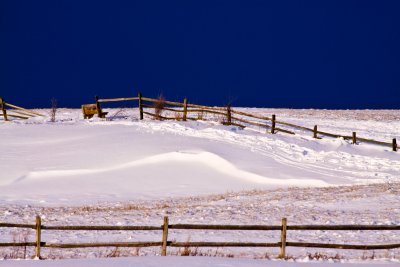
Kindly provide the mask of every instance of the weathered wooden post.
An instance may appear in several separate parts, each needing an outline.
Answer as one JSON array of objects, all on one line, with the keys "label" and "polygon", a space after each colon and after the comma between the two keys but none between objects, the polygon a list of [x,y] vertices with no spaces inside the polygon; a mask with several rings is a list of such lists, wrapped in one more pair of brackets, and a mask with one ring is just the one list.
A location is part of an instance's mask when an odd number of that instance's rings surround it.
[{"label": "weathered wooden post", "polygon": [[184,98],[184,104],[183,108],[184,106],[183,113],[183,121],[186,121],[187,119],[187,98]]},{"label": "weathered wooden post", "polygon": [[352,143],[355,144],[356,144],[357,139],[356,136],[356,132],[353,132],[352,135]]},{"label": "weathered wooden post", "polygon": [[8,121],[7,113],[4,99],[2,98],[0,98],[0,102],[3,115],[4,119],[4,121]]},{"label": "weathered wooden post", "polygon": [[143,120],[143,106],[142,99],[142,95],[139,91],[138,96],[138,100],[139,110],[140,116],[140,120]]},{"label": "weathered wooden post", "polygon": [[397,151],[397,145],[396,138],[394,138],[392,142],[392,147],[393,151]]},{"label": "weathered wooden post", "polygon": [[279,258],[283,259],[284,257],[285,259],[286,251],[286,244],[287,226],[287,220],[286,218],[282,218],[281,238],[281,244]]},{"label": "weathered wooden post", "polygon": [[40,253],[41,247],[41,218],[40,216],[36,216],[36,241],[35,258],[37,259],[41,259]]},{"label": "weathered wooden post", "polygon": [[313,138],[318,138],[317,133],[318,133],[317,126],[318,125],[315,125],[313,131]]},{"label": "weathered wooden post", "polygon": [[231,105],[228,105],[227,108],[227,125],[231,125],[232,121],[231,110]]},{"label": "weathered wooden post", "polygon": [[95,99],[96,103],[96,107],[98,115],[99,118],[103,118],[103,116],[100,103],[99,100],[99,98],[96,94]]},{"label": "weathered wooden post", "polygon": [[276,120],[276,115],[274,115],[276,114],[272,115],[272,121],[271,119],[272,125],[271,130],[271,134],[275,134]]},{"label": "weathered wooden post", "polygon": [[168,235],[168,231],[169,221],[168,216],[165,216],[164,219],[163,229],[162,242],[162,247],[161,256],[166,256],[167,246]]}]

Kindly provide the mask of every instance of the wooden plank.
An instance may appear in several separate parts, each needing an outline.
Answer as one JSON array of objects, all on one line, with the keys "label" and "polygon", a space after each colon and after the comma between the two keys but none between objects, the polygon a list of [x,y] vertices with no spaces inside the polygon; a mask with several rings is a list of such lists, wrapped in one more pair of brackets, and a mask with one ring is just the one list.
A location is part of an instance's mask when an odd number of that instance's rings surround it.
[{"label": "wooden plank", "polygon": [[190,107],[195,108],[206,109],[220,111],[225,111],[225,108],[223,107],[213,107],[200,105],[192,104],[187,104],[189,108]]},{"label": "wooden plank", "polygon": [[165,216],[164,219],[163,230],[162,239],[162,243],[161,256],[166,256],[167,248],[168,232],[168,228],[169,220],[167,216]]},{"label": "wooden plank", "polygon": [[250,121],[240,118],[233,116],[232,117],[233,120],[242,122],[248,124],[261,127],[266,128],[272,128],[268,125],[259,123],[251,121]]},{"label": "wooden plank", "polygon": [[152,113],[146,112],[143,111],[143,114],[149,115],[153,117],[158,118],[165,120],[175,120],[175,118],[169,117],[165,117],[160,115],[158,116]]},{"label": "wooden plank", "polygon": [[43,225],[41,229],[50,230],[70,230],[68,231],[75,230],[82,230],[87,231],[89,230],[102,231],[145,231],[160,230],[164,229],[160,226],[47,226]]},{"label": "wooden plank", "polygon": [[396,139],[395,137],[392,141],[392,149],[393,151],[397,151],[397,144]]},{"label": "wooden plank", "polygon": [[238,114],[244,116],[255,118],[263,120],[269,120],[270,122],[271,118],[263,116],[257,115],[256,115],[249,113],[238,111],[234,109],[232,109],[232,113]]},{"label": "wooden plank", "polygon": [[15,115],[8,113],[7,116],[10,117],[14,117],[22,119],[29,119],[29,117],[19,116],[20,115]]},{"label": "wooden plank", "polygon": [[5,105],[13,108],[25,111],[25,112],[35,114],[35,115],[44,117],[45,116],[41,114],[27,109],[17,106],[7,103],[5,103]]},{"label": "wooden plank", "polygon": [[318,134],[317,125],[315,125],[313,131],[313,138],[317,139],[318,137],[317,132]]},{"label": "wooden plank", "polygon": [[275,128],[275,133],[280,132],[282,132],[294,135],[295,133],[291,131],[276,127]]},{"label": "wooden plank", "polygon": [[40,254],[41,250],[41,220],[40,216],[36,216],[36,245],[35,254],[35,258],[39,259],[41,258]]},{"label": "wooden plank", "polygon": [[339,230],[350,231],[354,230],[358,231],[365,230],[400,230],[400,225],[288,225],[287,228],[289,230],[322,230],[320,231],[332,230],[336,231]]},{"label": "wooden plank", "polygon": [[310,128],[309,128],[293,124],[281,121],[276,120],[276,123],[279,124],[291,127],[300,129],[313,132],[315,130]]},{"label": "wooden plank", "polygon": [[99,99],[98,102],[113,102],[126,101],[137,100],[140,98],[138,97],[131,97],[127,98],[115,98],[103,99]]},{"label": "wooden plank", "polygon": [[357,137],[357,139],[361,142],[369,143],[385,146],[392,146],[392,143],[388,142],[385,142],[369,139]]},{"label": "wooden plank", "polygon": [[0,243],[0,247],[11,247],[28,246],[36,246],[36,242],[14,242],[12,243]]},{"label": "wooden plank", "polygon": [[313,243],[293,242],[287,242],[286,246],[299,247],[305,247],[322,248],[326,248],[345,249],[366,250],[390,249],[398,248],[400,248],[400,243],[394,244],[373,245],[361,245],[341,244],[333,244]]},{"label": "wooden plank", "polygon": [[279,247],[279,243],[266,243],[262,242],[258,243],[254,242],[168,242],[168,246],[175,247]]},{"label": "wooden plank", "polygon": [[35,117],[36,115],[31,114],[20,110],[12,109],[14,110],[10,110],[11,112],[21,115],[23,115],[31,117]]},{"label": "wooden plank", "polygon": [[284,259],[286,255],[286,246],[287,228],[287,220],[286,218],[282,218],[281,234],[280,251],[279,258]]},{"label": "wooden plank", "polygon": [[[174,109],[166,107],[163,107],[162,110],[164,110],[176,112],[185,112],[182,110]],[[145,104],[142,104],[142,107],[149,108],[154,108],[154,106]]]},{"label": "wooden plank", "polygon": [[230,125],[239,127],[244,129],[245,128],[247,127],[243,125],[237,123],[231,122],[231,124]]},{"label": "wooden plank", "polygon": [[357,142],[356,132],[352,132],[352,144],[356,144]]},{"label": "wooden plank", "polygon": [[160,246],[163,244],[160,242],[115,242],[111,243],[46,243],[41,247],[52,248],[82,248],[101,247],[149,247]]},{"label": "wooden plank", "polygon": [[[183,103],[168,101],[164,101],[165,104],[176,106],[181,106],[185,105]],[[150,98],[142,97],[142,100],[145,101],[156,103],[161,100],[157,99],[154,99]]]},{"label": "wooden plank", "polygon": [[261,225],[204,225],[198,224],[200,225],[194,224],[171,224],[173,225],[169,225],[169,229],[179,229],[184,230],[182,229],[201,230],[269,230],[267,231],[274,230],[280,230],[282,226]]},{"label": "wooden plank", "polygon": [[0,223],[0,228],[23,228],[36,229],[36,225],[27,224],[23,224],[7,223]]}]

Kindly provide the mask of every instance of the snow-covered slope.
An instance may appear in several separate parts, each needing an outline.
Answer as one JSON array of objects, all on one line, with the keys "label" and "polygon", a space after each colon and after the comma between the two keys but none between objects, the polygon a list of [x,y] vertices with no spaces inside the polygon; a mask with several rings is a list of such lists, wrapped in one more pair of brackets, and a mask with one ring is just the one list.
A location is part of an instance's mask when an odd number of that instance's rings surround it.
[{"label": "snow-covered slope", "polygon": [[[1,154],[0,188],[3,201],[61,204],[76,204],[100,201],[159,198],[175,196],[187,196],[254,189],[263,189],[279,187],[343,185],[361,183],[400,182],[400,153],[390,152],[390,148],[367,144],[353,145],[346,140],[327,138],[315,141],[309,133],[297,132],[294,136],[281,133],[271,135],[258,128],[247,128],[243,130],[234,126],[223,126],[215,122],[162,122],[150,120],[138,121],[134,114],[127,113],[109,122],[97,119],[83,120],[79,110],[60,110],[57,123],[51,123],[41,118],[34,118],[26,121],[0,122]],[[364,133],[365,137],[379,138],[383,127],[387,131],[381,138],[395,137],[400,131],[400,121],[370,120],[341,118],[338,110],[336,118],[329,117],[329,124],[323,124],[324,130],[334,132],[343,131],[343,127]],[[300,111],[297,117],[293,111],[282,111],[282,116],[274,110],[272,111],[287,121],[307,126],[322,122],[321,116],[305,117]],[[250,109],[250,111],[268,115],[272,110]]]},{"label": "snow-covered slope", "polygon": [[[225,126],[213,121],[184,122],[137,120],[137,110],[109,110],[111,120],[92,119],[83,121],[80,110],[60,109],[55,123],[48,122],[48,118],[33,118],[26,121],[18,120],[6,123],[0,121],[0,221],[33,224],[36,215],[41,215],[44,225],[161,225],[163,216],[169,216],[171,223],[254,224],[278,225],[282,217],[287,217],[290,224],[399,224],[400,200],[400,152],[392,152],[391,148],[367,144],[352,145],[348,141],[333,138],[313,139],[309,132],[296,131],[296,136],[280,133],[272,135],[256,127],[242,129],[232,126]],[[276,114],[278,119],[309,127],[317,124],[322,131],[349,135],[355,130],[358,136],[385,141],[400,137],[400,112],[387,110],[379,111],[357,111],[242,109],[264,115]],[[288,231],[288,240],[297,241],[362,244],[400,243],[398,231],[370,232]],[[50,242],[143,241],[160,240],[160,233],[126,232],[89,232],[43,231],[43,240]],[[171,238],[182,241],[225,241],[278,242],[279,232],[207,231],[171,232]],[[391,259],[398,262],[400,249],[374,252],[324,250],[290,247],[287,254],[298,260],[323,255],[334,259],[351,258],[366,260],[377,258]],[[88,248],[79,250],[44,250],[42,254],[47,258],[106,257],[115,253],[108,249]],[[219,256],[274,258],[278,252],[273,249],[233,248],[219,251]],[[0,242],[21,241],[33,238],[33,232],[1,228]],[[159,247],[134,251],[125,248],[117,252],[122,256],[143,255],[159,255]],[[23,257],[23,251],[16,252],[13,248],[3,248],[0,257]],[[163,266],[183,264],[181,260],[165,260]],[[168,255],[180,255],[178,251],[169,248]],[[208,260],[197,260],[193,264],[208,264]],[[206,250],[201,252],[213,256],[218,252]],[[234,264],[219,259],[217,264]],[[11,261],[4,261],[7,267]]]}]

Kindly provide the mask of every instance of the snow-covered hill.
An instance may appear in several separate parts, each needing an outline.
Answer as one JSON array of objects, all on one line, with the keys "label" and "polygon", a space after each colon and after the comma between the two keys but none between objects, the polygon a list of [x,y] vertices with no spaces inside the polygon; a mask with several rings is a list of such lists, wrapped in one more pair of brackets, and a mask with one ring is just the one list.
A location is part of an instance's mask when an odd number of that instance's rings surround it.
[{"label": "snow-covered hill", "polygon": [[[163,215],[168,215],[173,223],[196,223],[279,224],[282,217],[287,217],[290,224],[400,224],[400,185],[400,152],[392,152],[392,148],[362,143],[353,146],[349,141],[334,138],[313,139],[309,132],[296,131],[296,136],[280,133],[272,135],[257,127],[242,128],[222,125],[214,121],[167,122],[148,119],[139,122],[136,110],[108,110],[111,120],[92,119],[83,121],[80,109],[59,109],[56,123],[49,122],[47,118],[34,118],[24,121],[0,122],[0,196],[0,222],[32,223],[36,214],[40,214],[45,224],[89,224],[128,225],[132,223],[142,225],[160,224]],[[317,124],[322,131],[349,135],[355,130],[358,136],[385,141],[400,137],[400,119],[398,110],[368,111],[293,110],[277,109],[241,109],[265,115],[276,114],[278,119],[309,127]],[[290,233],[289,238],[297,240],[362,243],[400,243],[398,232],[388,232],[356,235],[348,232],[332,235],[321,232],[305,233]],[[159,239],[158,235],[123,233],[118,234],[64,233],[44,233],[44,237],[54,242],[75,241],[84,237],[86,241],[107,240],[121,241]],[[206,237],[215,240],[277,240],[276,232],[261,236],[257,233],[208,233],[203,232],[176,235],[181,240],[202,240]],[[58,252],[48,252],[55,257],[104,256],[104,252],[88,249],[65,254]],[[230,250],[234,255],[249,257],[265,255],[263,250],[250,249],[242,251]],[[316,250],[289,249],[289,254],[301,257]],[[399,249],[381,253],[379,257],[399,258]],[[339,255],[351,258],[362,258],[364,254],[347,251]],[[17,234],[1,229],[1,240],[8,240]],[[158,249],[142,251],[142,255],[158,254]],[[333,257],[338,252],[323,250]]]}]

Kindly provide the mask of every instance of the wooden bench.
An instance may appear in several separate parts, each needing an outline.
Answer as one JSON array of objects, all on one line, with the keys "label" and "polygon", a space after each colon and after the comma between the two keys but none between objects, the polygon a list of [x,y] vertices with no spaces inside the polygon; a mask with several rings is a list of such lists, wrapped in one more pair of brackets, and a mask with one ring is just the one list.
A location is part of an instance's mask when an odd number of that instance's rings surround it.
[{"label": "wooden bench", "polygon": [[99,113],[98,108],[96,104],[87,104],[80,106],[82,107],[82,111],[83,113],[84,119],[89,119],[93,117],[93,116],[97,114],[101,118],[105,118],[105,116],[109,113],[107,112],[103,112],[100,107],[100,111]]}]

